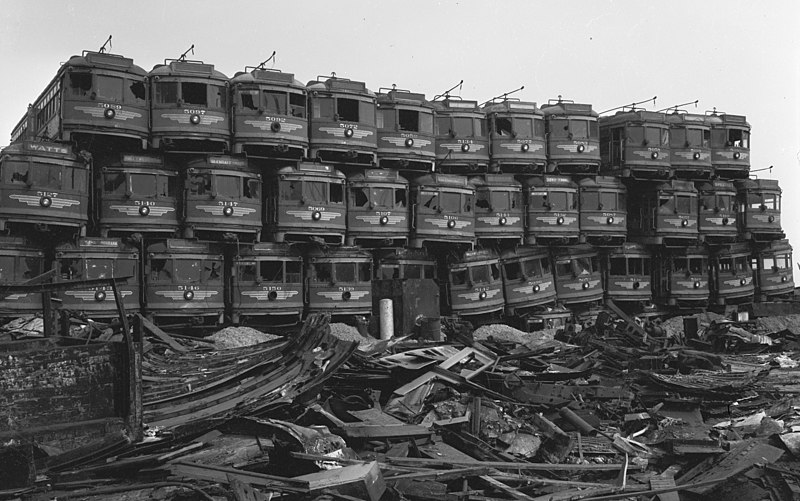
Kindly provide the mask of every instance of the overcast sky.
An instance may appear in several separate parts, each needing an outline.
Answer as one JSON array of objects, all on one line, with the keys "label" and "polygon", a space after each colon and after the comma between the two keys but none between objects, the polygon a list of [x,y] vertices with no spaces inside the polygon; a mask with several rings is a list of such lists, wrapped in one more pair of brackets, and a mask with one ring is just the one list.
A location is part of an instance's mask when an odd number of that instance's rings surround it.
[{"label": "overcast sky", "polygon": [[303,82],[334,72],[339,76],[363,81],[373,90],[394,85],[433,97],[464,79],[461,97],[482,101],[525,85],[517,97],[540,103],[559,97],[592,104],[597,112],[658,95],[655,110],[698,99],[698,108],[686,107],[689,112],[721,111],[746,116],[752,127],[752,170],[774,166],[772,171],[757,172],[759,177],[778,179],[784,191],[783,227],[800,254],[800,57],[800,1],[688,0],[650,1],[637,0],[535,1],[434,1],[430,0],[380,1],[190,1],[0,0],[0,56],[4,69],[0,87],[0,145],[7,143],[12,128],[54,75],[60,63],[83,50],[96,50],[113,34],[111,52],[129,57],[146,70],[195,46],[194,59],[210,63],[228,76],[261,62],[277,50],[276,68],[293,73]]}]

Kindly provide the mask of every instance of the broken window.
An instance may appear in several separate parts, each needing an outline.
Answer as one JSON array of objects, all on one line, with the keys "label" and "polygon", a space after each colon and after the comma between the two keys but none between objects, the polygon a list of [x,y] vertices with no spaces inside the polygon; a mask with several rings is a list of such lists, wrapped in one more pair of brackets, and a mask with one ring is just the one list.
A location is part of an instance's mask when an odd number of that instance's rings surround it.
[{"label": "broken window", "polygon": [[406,207],[407,203],[407,189],[395,189],[394,191],[395,207],[402,208]]},{"label": "broken window", "polygon": [[183,103],[187,104],[204,106],[208,105],[207,85],[203,83],[189,82],[181,82],[181,98]]},{"label": "broken window", "polygon": [[204,264],[202,271],[202,282],[220,282],[222,279],[222,262],[214,260],[206,260],[202,263]]},{"label": "broken window", "polygon": [[23,257],[20,261],[16,277],[21,280],[25,280],[33,278],[39,275],[43,272],[43,262],[41,257]]},{"label": "broken window", "polygon": [[287,115],[287,94],[283,92],[279,92],[267,90],[263,91],[265,107],[266,111],[273,114]]},{"label": "broken window", "polygon": [[302,201],[302,181],[287,181],[283,180],[279,182],[280,199],[287,201]]},{"label": "broken window", "polygon": [[371,280],[372,270],[371,263],[367,262],[363,262],[359,263],[356,263],[358,275],[358,281],[363,282],[370,282]]},{"label": "broken window", "polygon": [[613,276],[624,276],[628,275],[627,267],[628,259],[624,257],[614,257],[609,259],[609,274]]},{"label": "broken window", "polygon": [[87,279],[111,278],[115,276],[113,263],[112,259],[106,258],[86,258],[87,275],[86,273]]},{"label": "broken window", "polygon": [[503,264],[503,270],[506,280],[518,280],[523,278],[521,264],[522,263],[514,261],[512,262],[508,262]]},{"label": "broken window", "polygon": [[84,277],[84,261],[80,258],[62,258],[60,261],[60,274],[62,279],[67,280],[82,280]]},{"label": "broken window", "polygon": [[354,122],[359,122],[359,101],[354,99],[338,98],[337,101],[337,112],[338,120]]},{"label": "broken window", "polygon": [[497,117],[494,122],[495,128],[494,133],[500,136],[506,136],[510,137],[513,136],[514,129],[512,125],[512,121],[510,118],[502,117]]},{"label": "broken window", "polygon": [[130,81],[126,88],[125,102],[135,105],[142,106],[146,104],[145,100],[146,94],[144,82],[140,81]]},{"label": "broken window", "polygon": [[303,94],[289,93],[289,107],[290,115],[294,117],[301,118],[305,118],[306,114],[306,96]]},{"label": "broken window", "polygon": [[534,210],[538,210],[541,208],[549,208],[549,204],[548,197],[547,193],[543,192],[531,192],[529,196],[529,204],[530,208]]},{"label": "broken window", "polygon": [[27,184],[29,180],[29,164],[26,162],[7,161],[2,162],[3,178],[6,183],[12,183]]},{"label": "broken window", "polygon": [[356,207],[367,207],[369,203],[369,198],[367,192],[367,188],[361,187],[354,187],[350,189],[351,197],[351,204]]},{"label": "broken window", "polygon": [[483,209],[487,211],[492,209],[492,205],[490,199],[490,192],[487,190],[476,190],[476,202],[475,204],[477,208]]},{"label": "broken window", "polygon": [[462,286],[467,284],[467,278],[468,274],[467,269],[461,269],[457,270],[451,270],[451,284],[454,286]]},{"label": "broken window", "polygon": [[557,261],[555,265],[555,271],[557,276],[562,277],[567,277],[573,275],[573,271],[572,262],[569,260],[565,260],[563,261]]},{"label": "broken window", "polygon": [[395,279],[400,278],[400,264],[381,264],[378,269],[377,279]]},{"label": "broken window", "polygon": [[95,98],[103,100],[117,102],[123,102],[123,86],[124,82],[122,78],[103,75],[97,75],[96,79]]},{"label": "broken window", "polygon": [[150,281],[155,282],[171,282],[172,278],[171,265],[170,261],[170,267],[167,266],[167,260],[162,258],[150,258]]},{"label": "broken window", "polygon": [[193,173],[189,175],[189,188],[190,194],[199,195],[211,194],[212,190],[212,177],[210,173]]},{"label": "broken window", "polygon": [[286,261],[285,264],[285,271],[286,283],[298,283],[302,282],[301,261]]},{"label": "broken window", "polygon": [[404,109],[398,109],[398,122],[400,130],[403,131],[419,132],[419,111]]},{"label": "broken window", "polygon": [[69,75],[69,88],[72,96],[83,97],[88,97],[92,86],[92,74],[87,72],[71,72]]},{"label": "broken window", "polygon": [[256,281],[256,262],[241,262],[236,265],[237,273],[237,278],[239,282],[246,282],[250,283]]},{"label": "broken window", "polygon": [[438,211],[439,209],[439,193],[424,192],[420,192],[420,198],[423,206],[431,210]]},{"label": "broken window", "polygon": [[337,183],[330,183],[329,187],[330,199],[330,203],[335,204],[344,204],[344,188],[343,184]]},{"label": "broken window", "polygon": [[155,92],[154,101],[159,104],[174,104],[178,102],[178,82],[155,82]]},{"label": "broken window", "polygon": [[730,129],[728,132],[727,146],[731,146],[740,148],[749,149],[749,131],[741,129]]},{"label": "broken window", "polygon": [[126,192],[126,174],[123,172],[117,172],[115,173],[105,173],[103,176],[103,192],[109,194],[124,195]]},{"label": "broken window", "polygon": [[260,199],[261,185],[261,181],[256,178],[245,178],[243,186],[244,188],[244,192],[243,194],[244,198],[248,198],[254,200]]},{"label": "broken window", "polygon": [[176,259],[173,261],[174,277],[175,283],[200,283],[202,276],[203,264],[201,260],[193,259]]},{"label": "broken window", "polygon": [[329,284],[333,283],[333,264],[328,262],[319,262],[313,264],[312,267],[313,272],[312,274],[312,278],[313,282]]},{"label": "broken window", "polygon": [[259,98],[259,94],[258,90],[241,90],[239,94],[241,107],[244,109],[254,110],[258,110],[260,106]]},{"label": "broken window", "polygon": [[394,208],[394,193],[392,188],[372,188],[372,204],[374,208],[390,209]]},{"label": "broken window", "polygon": [[283,261],[259,261],[259,275],[262,280],[268,282],[272,282],[283,283],[284,279],[283,272]]}]

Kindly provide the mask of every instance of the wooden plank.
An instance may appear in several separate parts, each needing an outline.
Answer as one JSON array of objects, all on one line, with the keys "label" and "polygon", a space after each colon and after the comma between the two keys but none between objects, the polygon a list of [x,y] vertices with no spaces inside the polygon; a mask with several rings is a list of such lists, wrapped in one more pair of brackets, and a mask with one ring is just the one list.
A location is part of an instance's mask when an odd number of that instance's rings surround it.
[{"label": "wooden plank", "polygon": [[500,481],[493,478],[487,475],[482,475],[480,479],[494,488],[503,492],[515,499],[523,501],[533,501],[533,498],[524,493],[505,484]]},{"label": "wooden plank", "polygon": [[138,314],[136,316],[141,323],[143,329],[154,335],[169,346],[173,350],[180,353],[184,353],[188,351],[184,346],[179,343],[171,336],[146,318]]},{"label": "wooden plank", "polygon": [[274,488],[278,487],[282,490],[290,490],[294,492],[308,492],[308,482],[292,478],[269,475],[230,468],[179,461],[172,463],[169,467],[172,474],[184,478],[206,480],[227,484],[230,475],[252,486]]},{"label": "wooden plank", "polygon": [[621,469],[624,465],[618,463],[610,464],[562,464],[519,462],[485,461],[464,461],[451,459],[445,460],[418,458],[407,458],[385,457],[386,463],[410,466],[435,467],[470,466],[484,466],[503,470],[507,469],[511,470],[568,471],[616,471]]},{"label": "wooden plank", "polygon": [[228,474],[227,477],[235,501],[268,501],[269,499],[266,495],[256,490],[233,474]]},{"label": "wooden plank", "polygon": [[378,464],[375,460],[369,463],[347,466],[330,470],[325,470],[315,473],[294,477],[293,480],[306,483],[311,494],[320,493],[327,490],[331,490],[346,495],[354,496],[360,499],[372,501],[379,501],[385,491],[386,486]]}]

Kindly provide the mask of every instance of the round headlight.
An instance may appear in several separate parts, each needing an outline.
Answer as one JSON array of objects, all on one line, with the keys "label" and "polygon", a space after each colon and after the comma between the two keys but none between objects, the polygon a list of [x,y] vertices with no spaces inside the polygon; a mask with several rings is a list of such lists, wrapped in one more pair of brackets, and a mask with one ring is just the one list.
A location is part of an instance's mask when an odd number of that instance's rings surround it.
[{"label": "round headlight", "polygon": [[40,204],[41,206],[46,208],[51,206],[52,204],[52,199],[48,197],[42,197],[40,200]]},{"label": "round headlight", "polygon": [[607,220],[607,224],[613,224],[615,220],[614,221],[614,217],[608,217]]},{"label": "round headlight", "polygon": [[234,212],[234,208],[231,206],[225,206],[223,210],[223,214],[228,217],[233,215]]},{"label": "round headlight", "polygon": [[773,223],[775,221],[775,217],[772,215],[771,214],[768,218],[768,222]]},{"label": "round headlight", "polygon": [[382,216],[379,221],[381,225],[387,225],[389,221],[387,216]]},{"label": "round headlight", "polygon": [[735,152],[734,151],[733,158],[739,160],[741,155],[739,151]]},{"label": "round headlight", "polygon": [[532,289],[534,293],[536,293],[540,291],[540,287],[537,283],[537,285],[534,285]]},{"label": "round headlight", "polygon": [[556,222],[557,222],[558,225],[563,225],[565,221],[563,217],[558,217]]},{"label": "round headlight", "polygon": [[688,226],[689,223],[688,220],[684,219],[681,222],[681,226],[685,227]]},{"label": "round headlight", "polygon": [[590,286],[591,285],[587,282],[585,282],[582,284],[582,288],[584,289],[588,289]]},{"label": "round headlight", "polygon": [[319,211],[315,211],[312,215],[312,219],[316,221],[321,219],[321,214]]},{"label": "round headlight", "polygon": [[101,302],[105,300],[106,296],[106,295],[105,291],[101,290],[99,290],[95,293],[94,297],[97,302]]},{"label": "round headlight", "polygon": [[499,225],[503,226],[506,225],[507,221],[508,220],[504,217],[500,217],[498,223],[499,221]]},{"label": "round headlight", "polygon": [[695,160],[699,160],[701,155],[700,154],[699,152],[695,152],[693,155],[693,157]]},{"label": "round headlight", "polygon": [[274,121],[271,125],[270,127],[273,132],[278,132],[281,130],[281,126],[280,122]]},{"label": "round headlight", "polygon": [[640,288],[640,282],[637,281],[633,283],[633,288],[636,289]]},{"label": "round headlight", "polygon": [[192,114],[190,117],[190,122],[195,125],[199,124],[201,120],[200,116],[197,114]]},{"label": "round headlight", "polygon": [[701,282],[698,281],[694,282],[693,286],[695,289],[699,289],[700,287],[700,283]]},{"label": "round headlight", "polygon": [[788,277],[787,276],[783,276],[781,279],[782,282],[786,282],[788,281]]},{"label": "round headlight", "polygon": [[481,291],[479,295],[479,299],[482,300],[486,299],[487,295],[488,294],[484,291]]},{"label": "round headlight", "polygon": [[746,279],[742,278],[740,281],[740,285],[745,286],[747,282]]},{"label": "round headlight", "polygon": [[268,294],[268,300],[270,301],[274,301],[277,299],[277,295],[278,296],[276,291],[270,291]]},{"label": "round headlight", "polygon": [[529,151],[529,147],[530,147],[528,143],[523,143],[521,146],[521,150],[522,152],[526,152]]},{"label": "round headlight", "polygon": [[722,220],[722,224],[724,225],[728,225],[729,223],[729,218],[725,217]]},{"label": "round headlight", "polygon": [[353,136],[354,132],[352,128],[347,128],[344,133],[345,137],[350,138]]},{"label": "round headlight", "polygon": [[148,216],[150,212],[150,208],[147,206],[140,206],[138,211],[141,217],[142,216]]},{"label": "round headlight", "polygon": [[405,146],[407,147],[411,147],[414,145],[414,141],[413,138],[407,138],[405,141]]},{"label": "round headlight", "polygon": [[341,296],[344,301],[346,301],[350,300],[351,296],[351,293],[348,291],[346,291],[342,293],[342,296]]},{"label": "round headlight", "polygon": [[107,119],[112,119],[114,118],[116,113],[114,109],[108,108],[107,107],[104,111],[104,117]]},{"label": "round headlight", "polygon": [[461,151],[464,152],[469,152],[470,150],[470,145],[465,143],[461,145]]},{"label": "round headlight", "polygon": [[651,158],[654,159],[658,159],[659,157],[659,152],[655,151],[651,153]]},{"label": "round headlight", "polygon": [[584,152],[585,148],[585,147],[583,144],[579,144],[577,147],[577,152],[580,153]]},{"label": "round headlight", "polygon": [[194,298],[194,292],[190,290],[186,290],[188,291],[185,291],[183,296],[185,300],[190,301]]},{"label": "round headlight", "polygon": [[448,228],[454,228],[456,224],[455,221],[456,220],[448,220],[447,225]]}]

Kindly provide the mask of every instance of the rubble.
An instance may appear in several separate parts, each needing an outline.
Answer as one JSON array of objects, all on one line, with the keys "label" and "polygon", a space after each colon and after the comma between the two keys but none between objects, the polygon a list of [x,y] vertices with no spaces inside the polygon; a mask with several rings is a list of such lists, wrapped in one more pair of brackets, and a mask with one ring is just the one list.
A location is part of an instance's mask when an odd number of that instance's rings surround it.
[{"label": "rubble", "polygon": [[[473,330],[467,323],[443,321],[447,342],[412,336],[381,341],[366,334],[367,325],[330,324],[326,315],[311,316],[297,334],[279,337],[244,327],[229,327],[201,340],[167,332],[137,317],[130,337],[108,326],[122,341],[77,340],[82,350],[108,350],[125,359],[129,340],[141,374],[126,395],[129,410],[112,419],[117,428],[92,429],[79,445],[51,440],[58,428],[36,420],[22,403],[30,392],[10,364],[3,362],[2,388],[18,392],[6,401],[4,422],[21,424],[0,429],[0,458],[8,467],[0,478],[3,490],[24,499],[62,498],[189,499],[498,500],[722,499],[732,493],[742,500],[800,498],[800,379],[791,318],[735,322],[711,313],[669,319],[660,323],[642,322],[612,309],[584,327],[527,333],[506,325],[488,324]],[[687,339],[684,320],[697,321],[697,335]],[[50,393],[38,391],[41,402],[56,402]],[[4,353],[29,353],[6,345]]]}]

